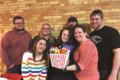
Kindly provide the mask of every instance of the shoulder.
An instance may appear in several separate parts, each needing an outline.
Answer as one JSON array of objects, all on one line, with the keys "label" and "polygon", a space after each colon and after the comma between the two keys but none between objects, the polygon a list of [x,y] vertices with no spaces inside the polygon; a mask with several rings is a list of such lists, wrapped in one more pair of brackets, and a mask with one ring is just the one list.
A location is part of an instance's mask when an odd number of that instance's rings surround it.
[{"label": "shoulder", "polygon": [[86,49],[84,50],[89,49],[96,49],[96,47],[93,42],[89,39],[87,41],[82,44],[80,49]]},{"label": "shoulder", "polygon": [[35,39],[39,38],[39,35],[37,35],[32,39]]},{"label": "shoulder", "polygon": [[32,42],[36,42],[34,41],[37,40],[38,37],[39,39],[39,35],[35,36],[32,40]]},{"label": "shoulder", "polygon": [[23,57],[32,57],[32,53],[30,52],[25,52],[23,55]]},{"label": "shoulder", "polygon": [[26,33],[26,34],[31,36],[31,34],[26,30],[23,31]]},{"label": "shoulder", "polygon": [[[106,26],[106,24],[103,28],[97,31],[94,30],[90,35],[91,36],[93,36],[95,34],[100,34],[103,35],[101,34],[107,35],[114,35],[116,32],[116,34],[120,34],[119,33],[116,29],[112,28],[114,27]],[[114,34],[113,34],[113,33],[114,33]]]},{"label": "shoulder", "polygon": [[115,32],[119,32],[117,30],[112,27],[106,26],[104,26],[104,30],[110,33],[112,32],[110,31]]},{"label": "shoulder", "polygon": [[2,36],[2,39],[6,39],[7,40],[11,39],[12,36],[16,34],[16,33],[13,32],[15,31],[11,30],[7,32]]},{"label": "shoulder", "polygon": [[119,32],[115,29],[111,27],[107,26],[104,27],[105,31],[104,32],[106,33],[108,37],[119,37]]},{"label": "shoulder", "polygon": [[15,32],[14,30],[11,30],[7,32],[3,35],[7,35],[6,36],[11,34]]},{"label": "shoulder", "polygon": [[22,62],[28,63],[28,59],[31,58],[32,58],[32,53],[28,52],[25,52],[23,55]]},{"label": "shoulder", "polygon": [[84,45],[87,46],[85,45],[91,46],[89,45],[94,45],[94,44],[89,38],[85,43]]},{"label": "shoulder", "polygon": [[78,53],[86,53],[84,54],[89,53],[91,54],[89,55],[91,55],[98,52],[96,47],[90,39],[88,40],[83,44],[79,47],[78,51],[80,52]]}]

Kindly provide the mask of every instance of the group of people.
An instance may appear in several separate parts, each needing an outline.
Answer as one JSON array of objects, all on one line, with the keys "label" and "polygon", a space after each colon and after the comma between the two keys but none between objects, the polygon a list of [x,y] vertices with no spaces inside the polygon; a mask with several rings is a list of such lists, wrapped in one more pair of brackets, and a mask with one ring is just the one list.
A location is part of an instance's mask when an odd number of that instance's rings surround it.
[{"label": "group of people", "polygon": [[[14,28],[10,31],[4,34],[1,40],[1,54],[2,61],[6,66],[7,68],[6,73],[16,73],[21,74],[23,79],[26,80],[117,80],[117,77],[120,66],[120,52],[120,39],[119,32],[115,29],[111,27],[103,25],[104,18],[103,17],[103,12],[100,10],[94,10],[90,15],[90,24],[93,29],[95,29],[89,36],[87,33],[85,26],[78,23],[77,19],[74,17],[70,17],[67,22],[68,26],[62,29],[57,39],[54,39],[56,38],[52,36],[51,30],[51,26],[47,23],[43,24],[40,33],[32,39],[30,33],[26,31],[24,27],[25,27],[24,19],[20,16],[16,16],[13,20]],[[70,54],[68,59],[67,64],[64,68],[52,67],[50,60],[49,51],[52,47],[56,47],[69,49],[70,50]]]}]

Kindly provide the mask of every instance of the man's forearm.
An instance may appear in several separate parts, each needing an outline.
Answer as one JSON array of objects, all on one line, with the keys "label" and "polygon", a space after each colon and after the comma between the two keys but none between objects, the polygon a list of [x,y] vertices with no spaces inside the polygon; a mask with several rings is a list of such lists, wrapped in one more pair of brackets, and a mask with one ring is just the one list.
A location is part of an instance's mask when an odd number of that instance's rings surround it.
[{"label": "man's forearm", "polygon": [[120,67],[120,48],[116,49],[114,49],[113,52],[114,52],[113,65],[111,73],[112,74],[116,76],[117,76],[118,71]]}]

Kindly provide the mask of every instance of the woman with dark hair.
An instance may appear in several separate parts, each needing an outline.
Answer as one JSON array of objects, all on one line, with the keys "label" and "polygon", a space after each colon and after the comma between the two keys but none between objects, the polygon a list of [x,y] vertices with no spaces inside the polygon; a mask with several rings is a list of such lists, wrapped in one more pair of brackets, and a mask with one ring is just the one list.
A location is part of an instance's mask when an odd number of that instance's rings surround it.
[{"label": "woman with dark hair", "polygon": [[47,41],[48,46],[52,43],[56,41],[55,37],[52,36],[51,27],[48,23],[44,23],[42,26],[41,30],[38,35],[33,38],[29,45],[29,49],[33,48],[33,46],[37,38],[45,38]]},{"label": "woman with dark hair", "polygon": [[58,68],[63,70],[66,71],[74,71],[75,75],[77,79],[78,80],[99,80],[100,76],[99,78],[99,73],[97,68],[98,66],[98,52],[96,47],[93,43],[89,38],[87,34],[86,29],[83,25],[76,25],[74,29],[74,36],[77,41],[78,41],[78,45],[75,52],[74,53],[74,57],[73,55],[74,61],[75,64],[68,66],[67,66],[64,68]]},{"label": "woman with dark hair", "polygon": [[[70,28],[66,27],[67,28],[63,28],[60,33],[58,37],[56,42],[55,42],[50,45],[50,49],[52,47],[57,47],[62,49],[63,48],[69,49],[71,53],[70,54],[68,62],[69,60],[69,63],[68,65],[72,65],[73,63],[73,58],[72,60],[73,56],[72,57],[73,53],[72,53],[74,49],[73,42],[71,38],[72,38],[72,34],[70,30]],[[73,79],[74,75],[73,71],[63,72],[65,71],[60,70],[55,68],[50,65],[48,72],[48,80],[75,80]]]},{"label": "woman with dark hair", "polygon": [[24,80],[40,80],[38,79],[42,80],[46,80],[47,72],[48,65],[49,61],[49,55],[47,53],[48,49],[47,51],[47,43],[46,39],[42,38],[38,38],[35,42],[34,46],[33,47],[30,51],[24,53],[22,61],[22,65],[21,69],[22,73],[22,76]]}]

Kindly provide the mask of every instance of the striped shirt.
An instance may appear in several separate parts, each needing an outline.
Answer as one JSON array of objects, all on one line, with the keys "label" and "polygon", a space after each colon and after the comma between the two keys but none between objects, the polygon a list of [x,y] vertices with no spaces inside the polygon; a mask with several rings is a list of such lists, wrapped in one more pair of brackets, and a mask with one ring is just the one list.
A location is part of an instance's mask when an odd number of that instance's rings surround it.
[{"label": "striped shirt", "polygon": [[22,76],[24,80],[45,80],[47,75],[47,68],[48,68],[45,63],[47,62],[44,60],[41,61],[42,57],[42,56],[38,58],[36,58],[35,62],[32,55],[33,54],[29,52],[25,52],[23,56],[21,69],[22,73]]}]

